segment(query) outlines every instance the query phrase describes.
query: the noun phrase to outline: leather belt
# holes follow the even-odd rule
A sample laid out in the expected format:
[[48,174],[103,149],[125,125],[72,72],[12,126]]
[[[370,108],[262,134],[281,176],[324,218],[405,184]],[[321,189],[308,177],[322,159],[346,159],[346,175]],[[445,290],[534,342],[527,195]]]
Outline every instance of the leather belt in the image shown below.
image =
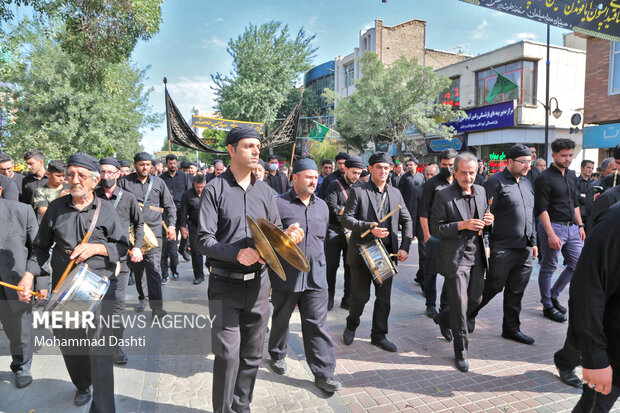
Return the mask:
[[259,271],[248,273],[241,273],[229,271],[211,266],[208,269],[211,274],[227,278],[246,281],[259,277],[263,270],[263,267]]
[[557,224],[564,226],[568,226],[569,227],[575,224],[572,220],[570,221],[551,221],[552,223]]

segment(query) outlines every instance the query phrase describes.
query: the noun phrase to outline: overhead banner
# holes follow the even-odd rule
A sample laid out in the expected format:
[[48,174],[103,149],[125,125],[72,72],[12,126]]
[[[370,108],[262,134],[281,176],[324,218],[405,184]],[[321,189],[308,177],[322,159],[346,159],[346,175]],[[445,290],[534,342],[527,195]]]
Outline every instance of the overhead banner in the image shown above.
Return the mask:
[[562,28],[616,42],[620,42],[620,0],[598,0],[594,1],[572,0],[459,0],[461,1],[536,21]]
[[468,116],[466,119],[462,119],[458,122],[449,123],[449,125],[454,127],[459,133],[476,131],[488,129],[511,127],[515,126],[514,109],[514,101],[509,101],[491,105],[465,110]]
[[245,126],[257,130],[260,134],[264,134],[264,124],[255,122],[249,122],[208,117],[202,116],[192,116],[192,126],[197,128],[212,129],[219,130],[228,131],[236,127]]

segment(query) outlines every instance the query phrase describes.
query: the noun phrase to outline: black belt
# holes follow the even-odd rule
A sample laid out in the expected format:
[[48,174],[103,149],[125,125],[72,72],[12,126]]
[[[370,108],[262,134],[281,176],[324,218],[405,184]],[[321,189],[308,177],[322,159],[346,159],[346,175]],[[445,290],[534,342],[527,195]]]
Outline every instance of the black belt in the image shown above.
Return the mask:
[[241,273],[229,271],[211,266],[208,269],[211,274],[227,278],[246,281],[259,277],[263,271],[264,267],[255,272],[247,273]]
[[551,221],[552,223],[557,224],[564,226],[568,226],[569,227],[575,224],[572,220],[570,221]]

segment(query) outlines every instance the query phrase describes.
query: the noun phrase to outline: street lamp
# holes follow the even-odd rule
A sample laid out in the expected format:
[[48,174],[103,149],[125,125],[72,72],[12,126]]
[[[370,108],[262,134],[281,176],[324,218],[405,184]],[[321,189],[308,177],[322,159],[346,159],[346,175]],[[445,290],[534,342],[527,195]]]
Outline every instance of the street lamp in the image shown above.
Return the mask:
[[[545,128],[544,151],[544,158],[547,162],[548,154],[548,145],[549,141],[548,137],[549,133],[549,117],[550,111],[552,115],[553,115],[555,119],[559,119],[563,112],[559,108],[559,104],[557,98],[551,97],[546,105],[542,104],[545,109]],[[551,112],[551,102],[555,99],[556,108]]]

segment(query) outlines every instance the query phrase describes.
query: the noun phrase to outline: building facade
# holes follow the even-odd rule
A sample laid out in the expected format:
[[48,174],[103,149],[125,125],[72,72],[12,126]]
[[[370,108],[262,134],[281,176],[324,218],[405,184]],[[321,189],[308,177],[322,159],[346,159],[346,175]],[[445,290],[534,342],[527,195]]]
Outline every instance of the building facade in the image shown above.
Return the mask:
[[322,95],[325,89],[334,90],[334,71],[335,63],[333,60],[324,63],[315,67],[306,73],[304,79],[304,85],[307,93],[311,98],[313,103],[316,107],[318,113],[316,115],[321,117],[325,122],[330,123],[330,110],[333,106],[328,103]]

